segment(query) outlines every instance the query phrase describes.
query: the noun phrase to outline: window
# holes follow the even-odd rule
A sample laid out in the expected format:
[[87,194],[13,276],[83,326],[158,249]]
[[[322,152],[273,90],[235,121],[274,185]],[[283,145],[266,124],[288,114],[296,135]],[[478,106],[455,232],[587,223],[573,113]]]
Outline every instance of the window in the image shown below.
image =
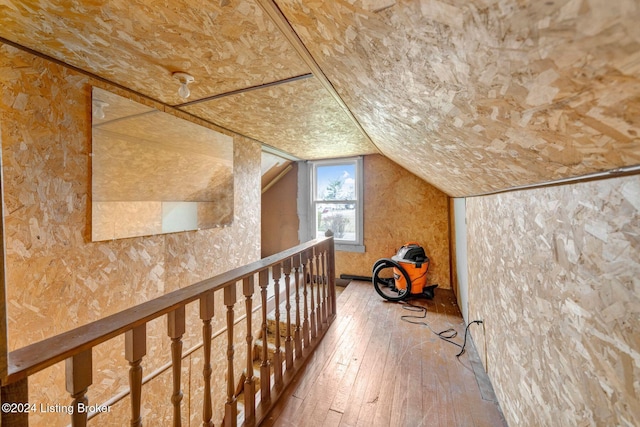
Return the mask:
[[363,252],[363,211],[362,158],[343,159],[308,162],[309,194],[310,205],[308,209],[308,238],[324,237],[325,233],[329,229],[333,231],[337,249],[342,250]]

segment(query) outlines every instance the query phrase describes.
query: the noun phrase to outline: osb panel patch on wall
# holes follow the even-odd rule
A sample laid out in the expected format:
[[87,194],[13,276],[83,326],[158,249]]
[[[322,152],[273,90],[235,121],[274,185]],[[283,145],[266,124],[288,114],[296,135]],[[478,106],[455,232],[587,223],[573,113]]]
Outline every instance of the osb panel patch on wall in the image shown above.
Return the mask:
[[484,328],[473,328],[473,337],[490,377],[509,425],[526,426],[559,425],[640,426],[640,286],[640,176],[636,176],[467,199],[469,267],[469,319],[484,319]]
[[494,1],[353,1],[303,2],[296,0],[275,1],[365,131],[385,155],[452,196],[465,196],[640,163],[640,34],[637,23],[640,18],[640,6],[636,0],[562,0],[550,2]]
[[340,157],[377,152],[337,103],[315,78],[309,78],[276,86],[229,96],[183,108],[188,112],[224,127],[263,142],[300,158],[309,159]]

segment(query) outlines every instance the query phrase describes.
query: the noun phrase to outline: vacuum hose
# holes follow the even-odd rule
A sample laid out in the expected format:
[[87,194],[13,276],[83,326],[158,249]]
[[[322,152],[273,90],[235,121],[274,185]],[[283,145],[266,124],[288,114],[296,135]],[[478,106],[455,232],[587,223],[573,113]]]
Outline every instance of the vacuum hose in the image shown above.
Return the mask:
[[[388,258],[382,258],[375,263],[372,270],[372,281],[375,289],[380,296],[390,301],[399,301],[404,299],[410,292],[411,280],[406,270],[402,267],[400,263]],[[405,289],[397,289],[395,286],[395,282],[394,278],[380,278],[378,273],[387,268],[394,268],[394,267],[398,269],[403,276],[407,285]]]

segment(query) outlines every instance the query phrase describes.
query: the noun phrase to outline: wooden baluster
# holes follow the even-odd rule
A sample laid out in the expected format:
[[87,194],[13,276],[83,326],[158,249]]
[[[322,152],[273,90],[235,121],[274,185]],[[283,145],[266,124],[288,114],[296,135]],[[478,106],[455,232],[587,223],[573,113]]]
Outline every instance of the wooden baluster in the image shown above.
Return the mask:
[[280,288],[281,268],[281,264],[277,264],[272,267],[272,274],[274,281],[275,305],[275,344],[276,348],[273,359],[274,371],[274,386],[279,389],[283,386],[282,373],[282,358],[281,347],[280,324]]
[[337,312],[336,305],[335,278],[335,249],[334,240],[332,239],[327,242],[328,247],[327,254],[327,270],[329,288],[330,304],[331,308],[330,313],[331,317],[333,318]]
[[87,425],[87,413],[88,400],[86,394],[88,388],[92,383],[92,349],[88,349],[65,360],[66,376],[66,389],[71,395],[73,399],[72,405],[73,409],[71,416],[71,425],[74,427],[83,427]]
[[316,325],[319,332],[323,329],[322,301],[321,293],[322,283],[320,253],[320,248],[316,246],[314,249],[316,275],[315,273],[316,293],[317,297],[316,302]]
[[202,331],[203,337],[204,366],[203,368],[204,390],[203,413],[203,427],[213,427],[212,416],[211,383],[212,368],[211,363],[211,349],[212,331],[211,320],[214,315],[214,293],[210,292],[200,297],[200,317],[203,322],[203,327]]
[[141,399],[143,370],[141,364],[142,359],[146,352],[146,323],[129,330],[125,333],[125,357],[129,362],[130,366],[129,373],[129,378],[131,394],[131,427],[142,427],[141,406]]
[[168,335],[171,339],[171,352],[173,380],[173,391],[171,399],[173,407],[173,427],[181,427],[181,402],[183,398],[183,393],[181,389],[181,375],[182,351],[183,345],[182,338],[185,331],[185,307],[182,306],[167,314],[167,321]]
[[295,255],[292,260],[295,271],[294,279],[295,283],[295,296],[296,322],[295,324],[294,335],[295,353],[296,359],[300,359],[303,355],[302,350],[302,331],[300,319],[301,319],[300,300],[300,255]]
[[327,297],[327,286],[326,263],[326,256],[327,252],[326,249],[326,245],[323,245],[321,253],[322,275],[321,274],[322,290],[322,315],[323,323],[326,325],[328,321],[328,316],[327,312],[328,308]]
[[255,379],[253,373],[253,347],[252,324],[252,298],[254,291],[254,277],[253,275],[243,279],[243,293],[245,297],[245,303],[247,334],[246,338],[247,348],[247,356],[246,377],[244,385],[245,424],[252,425],[255,421]]
[[262,311],[262,351],[260,372],[261,386],[261,400],[264,402],[270,402],[270,368],[268,359],[267,338],[268,334],[267,319],[267,289],[269,282],[269,273],[268,269],[259,271],[259,285],[261,289]]
[[310,248],[308,255],[309,275],[310,297],[310,330],[311,340],[314,340],[316,337],[316,330],[318,325],[316,323],[316,311],[314,293],[314,286],[315,278],[314,261],[313,248]]
[[286,370],[288,371],[293,369],[293,343],[291,327],[291,304],[290,283],[291,263],[291,259],[289,257],[283,261],[283,270],[285,277],[285,286],[286,302],[285,306],[286,310],[286,329],[285,350]]
[[225,406],[225,416],[224,418],[226,427],[235,427],[237,424],[237,400],[234,394],[235,389],[234,362],[234,306],[236,302],[236,283],[228,285],[224,288],[224,303],[227,308],[227,370],[227,400]]
[[309,327],[308,297],[307,283],[308,281],[308,256],[306,250],[300,254],[301,256],[302,271],[303,297],[303,328],[302,326],[304,348],[306,349],[310,346],[309,337],[310,330]]

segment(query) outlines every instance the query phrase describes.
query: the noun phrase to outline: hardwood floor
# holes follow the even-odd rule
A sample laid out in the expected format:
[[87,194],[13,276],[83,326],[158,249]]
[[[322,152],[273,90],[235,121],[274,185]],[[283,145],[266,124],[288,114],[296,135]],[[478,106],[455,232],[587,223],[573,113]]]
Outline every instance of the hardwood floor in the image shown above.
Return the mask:
[[[497,404],[492,399],[489,381],[473,373],[479,362],[475,349],[467,343],[467,351],[458,360],[455,356],[459,348],[438,338],[427,326],[403,322],[400,316],[421,314],[405,310],[401,304],[387,302],[378,296],[370,283],[352,281],[338,298],[338,316],[314,354],[285,392],[284,396],[261,426],[442,426],[506,426]],[[419,322],[427,321],[433,330],[440,331],[453,327],[459,334],[453,341],[463,343],[464,324],[452,292],[448,290],[436,290],[436,298],[432,300],[411,300],[412,304],[427,307],[427,319],[414,319]]]

